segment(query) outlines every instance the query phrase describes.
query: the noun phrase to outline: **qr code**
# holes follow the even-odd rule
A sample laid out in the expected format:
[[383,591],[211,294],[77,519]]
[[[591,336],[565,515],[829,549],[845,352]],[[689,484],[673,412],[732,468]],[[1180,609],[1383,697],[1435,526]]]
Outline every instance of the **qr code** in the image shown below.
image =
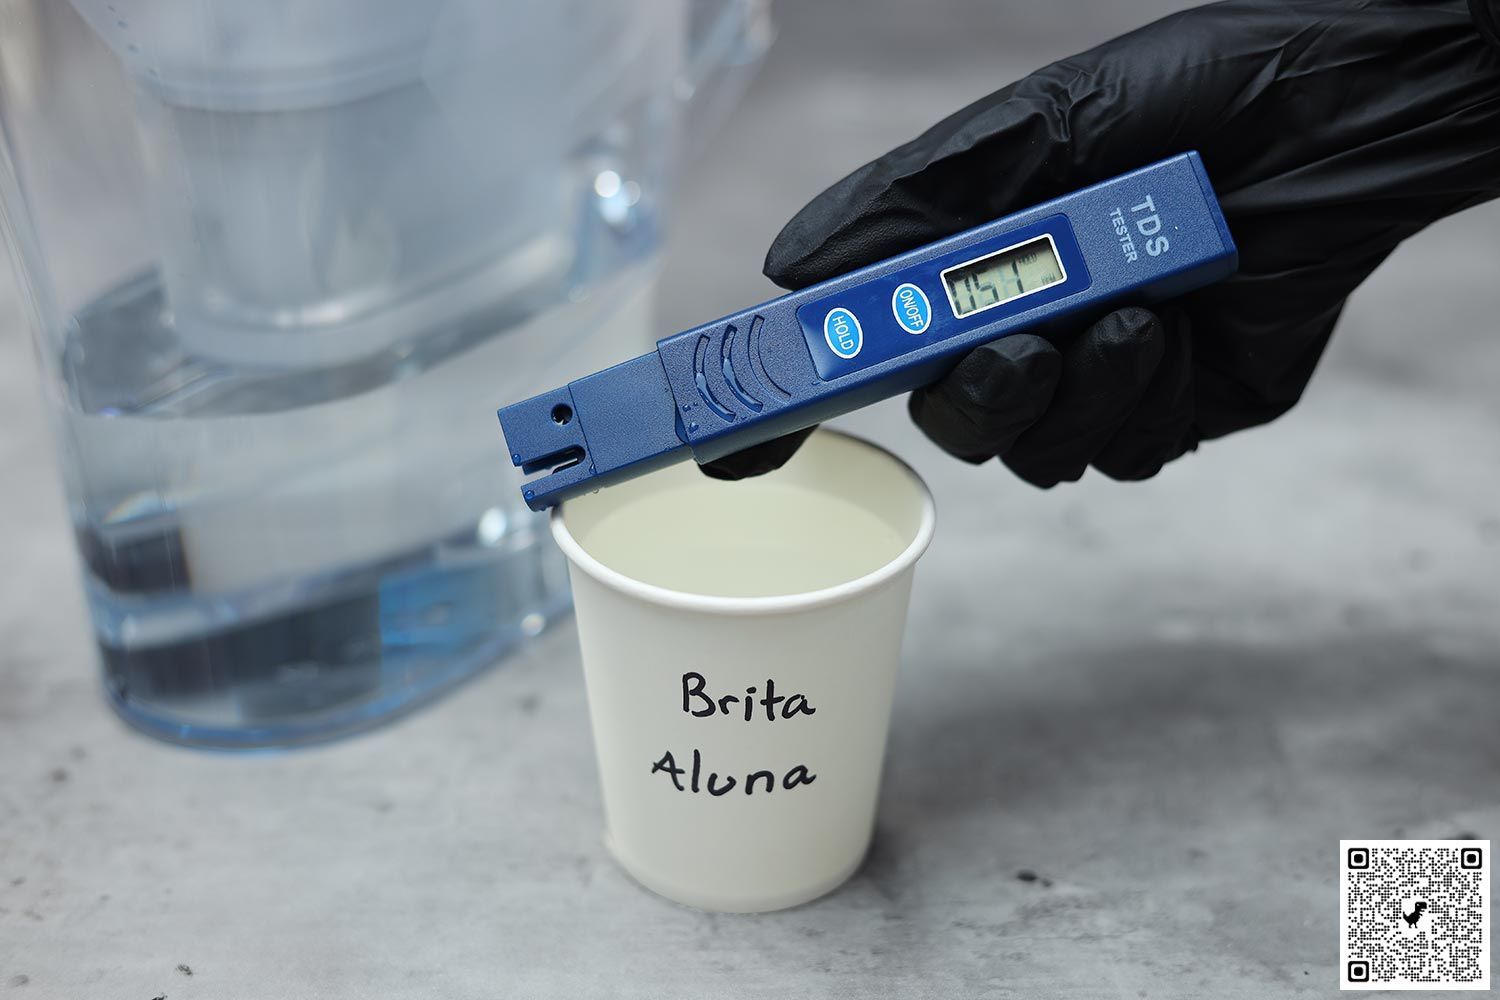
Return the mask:
[[1340,984],[1342,989],[1485,990],[1490,989],[1489,890],[1490,840],[1345,840],[1340,842]]

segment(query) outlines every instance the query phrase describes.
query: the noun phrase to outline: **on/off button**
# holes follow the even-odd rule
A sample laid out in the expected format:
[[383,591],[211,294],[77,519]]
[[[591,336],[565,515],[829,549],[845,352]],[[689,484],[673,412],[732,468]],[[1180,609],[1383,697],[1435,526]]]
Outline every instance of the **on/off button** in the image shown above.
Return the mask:
[[910,334],[917,335],[924,333],[929,327],[931,320],[931,307],[929,299],[920,287],[910,283],[903,283],[896,288],[892,295],[892,311],[899,325]]

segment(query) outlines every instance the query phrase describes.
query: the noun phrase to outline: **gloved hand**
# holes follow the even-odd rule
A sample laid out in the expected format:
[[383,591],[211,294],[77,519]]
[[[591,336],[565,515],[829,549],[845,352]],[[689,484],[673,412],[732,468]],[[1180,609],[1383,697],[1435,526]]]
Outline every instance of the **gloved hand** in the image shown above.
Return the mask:
[[[1043,69],[959,112],[836,184],[800,211],[777,237],[766,259],[765,274],[794,290],[1184,150],[1199,149],[1240,250],[1239,274],[1153,311],[1125,308],[1082,330],[1048,339],[1019,333],[971,351],[946,378],[910,396],[910,415],[935,443],[959,458],[978,463],[998,456],[1018,476],[1041,487],[1079,478],[1090,465],[1117,479],[1144,479],[1203,440],[1270,421],[1297,403],[1350,293],[1405,239],[1439,218],[1500,194],[1500,52],[1485,44],[1465,0],[1234,0],[1183,12]],[[767,472],[789,458],[806,432],[721,459],[703,469],[720,479]]]

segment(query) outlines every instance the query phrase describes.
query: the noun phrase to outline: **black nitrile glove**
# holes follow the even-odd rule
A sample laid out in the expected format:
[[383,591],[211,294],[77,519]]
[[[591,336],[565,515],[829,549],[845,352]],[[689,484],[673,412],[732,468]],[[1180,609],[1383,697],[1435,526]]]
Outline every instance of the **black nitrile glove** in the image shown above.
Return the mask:
[[[1090,464],[1115,479],[1142,479],[1204,440],[1272,420],[1298,401],[1350,293],[1406,238],[1439,218],[1500,195],[1500,51],[1487,45],[1475,25],[1494,1],[1450,0],[1232,0],[1183,12],[1043,69],[961,111],[834,185],[788,222],[767,254],[765,274],[787,288],[797,289],[1187,149],[1200,151],[1240,250],[1238,275],[1157,309],[1125,308],[1070,336],[1013,335],[971,351],[942,381],[911,394],[910,415],[933,441],[956,457],[978,463],[997,456],[1021,478],[1042,487],[1079,478]],[[718,479],[760,474],[785,462],[805,434],[765,444],[703,467]]]
[[1488,40],[1500,50],[1500,0],[1469,0],[1472,15],[1476,24]]

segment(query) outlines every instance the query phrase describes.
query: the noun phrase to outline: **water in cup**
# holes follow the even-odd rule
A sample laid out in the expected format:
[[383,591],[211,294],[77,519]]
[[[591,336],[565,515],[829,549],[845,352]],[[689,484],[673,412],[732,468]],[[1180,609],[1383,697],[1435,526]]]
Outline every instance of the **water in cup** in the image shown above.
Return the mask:
[[[702,476],[676,487],[672,504],[660,504],[647,496],[622,505],[589,529],[586,542],[591,553],[604,564],[619,568],[645,583],[689,593],[733,597],[753,597],[813,591],[863,576],[897,556],[906,542],[888,522],[845,497],[774,480],[749,480],[729,486]],[[755,517],[750,525],[725,518],[721,501],[732,488],[737,502],[755,505]]]

